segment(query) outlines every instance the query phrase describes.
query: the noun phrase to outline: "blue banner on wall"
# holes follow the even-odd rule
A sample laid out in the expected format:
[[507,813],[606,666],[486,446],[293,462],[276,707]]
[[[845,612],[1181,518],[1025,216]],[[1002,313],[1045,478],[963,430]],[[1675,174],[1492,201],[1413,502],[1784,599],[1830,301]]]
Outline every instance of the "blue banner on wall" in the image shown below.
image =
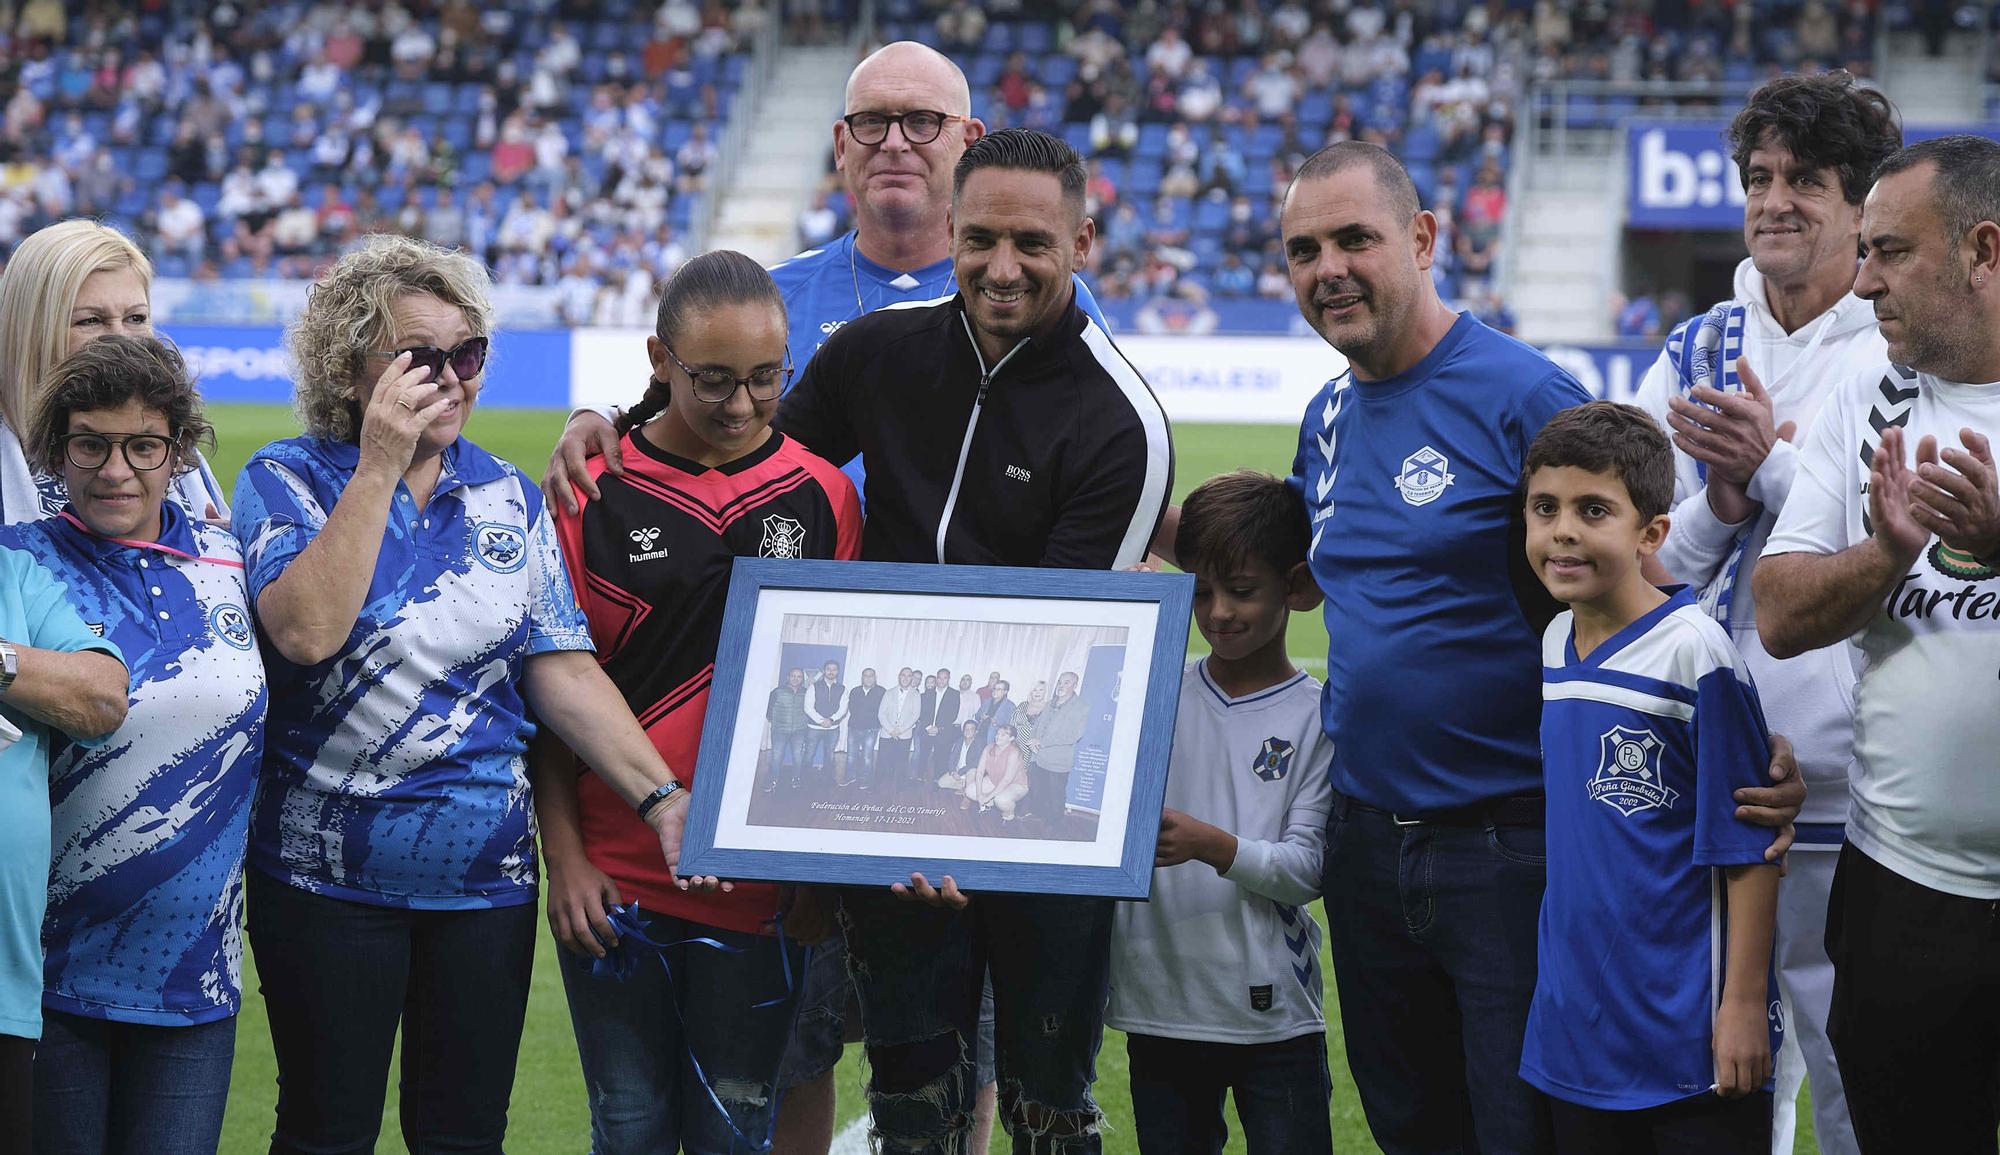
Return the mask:
[[[1697,121],[1633,121],[1627,123],[1627,227],[1647,229],[1741,231],[1745,195],[1737,168],[1728,154],[1726,136],[1729,120],[1718,119]],[[2000,125],[1914,125],[1905,127],[1905,142],[1912,143],[1946,135],[1964,133],[2000,139]]]
[[1075,758],[1066,788],[1065,807],[1067,811],[1098,815],[1102,811],[1109,751],[1114,727],[1125,656],[1124,645],[1098,645],[1090,648],[1078,691],[1079,696],[1090,709],[1083,733],[1076,747]]
[[1544,354],[1576,378],[1594,397],[1619,402],[1631,402],[1646,372],[1658,358],[1663,348],[1664,341],[1628,341],[1622,343],[1591,345],[1556,344],[1543,347]]
[[[195,373],[204,399],[213,402],[289,403],[292,397],[291,371],[280,326],[221,326],[173,324],[162,329],[179,347]],[[498,335],[478,404],[486,406],[517,408],[569,408],[570,387],[570,334],[566,331],[517,330]]]
[[1627,125],[1628,191],[1627,225],[1632,228],[1695,230],[1741,230],[1745,197],[1736,166],[1728,154],[1724,137],[1728,121],[1637,121]]

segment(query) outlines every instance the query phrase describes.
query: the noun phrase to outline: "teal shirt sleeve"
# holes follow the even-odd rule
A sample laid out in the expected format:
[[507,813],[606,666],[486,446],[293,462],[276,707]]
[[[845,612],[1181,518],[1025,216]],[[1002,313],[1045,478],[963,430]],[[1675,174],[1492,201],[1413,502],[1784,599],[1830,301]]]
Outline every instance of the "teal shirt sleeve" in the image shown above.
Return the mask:
[[[0,597],[11,603],[1,633],[16,644],[60,652],[102,651],[123,663],[125,659],[114,643],[91,632],[67,600],[67,586],[33,556],[20,550],[0,549],[0,580],[6,583]],[[41,725],[0,704],[15,725]],[[93,748],[112,736],[108,734],[92,738],[71,738],[80,745]]]

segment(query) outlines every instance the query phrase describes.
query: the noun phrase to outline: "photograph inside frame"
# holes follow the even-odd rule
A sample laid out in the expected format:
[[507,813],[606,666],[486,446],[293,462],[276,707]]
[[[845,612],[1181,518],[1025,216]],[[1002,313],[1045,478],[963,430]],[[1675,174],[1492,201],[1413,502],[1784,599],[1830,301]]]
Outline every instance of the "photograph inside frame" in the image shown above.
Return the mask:
[[1095,842],[1103,806],[1129,633],[1124,626],[784,613],[776,663],[746,677],[743,710],[763,708],[764,723],[755,783],[744,818],[749,826],[862,833]]

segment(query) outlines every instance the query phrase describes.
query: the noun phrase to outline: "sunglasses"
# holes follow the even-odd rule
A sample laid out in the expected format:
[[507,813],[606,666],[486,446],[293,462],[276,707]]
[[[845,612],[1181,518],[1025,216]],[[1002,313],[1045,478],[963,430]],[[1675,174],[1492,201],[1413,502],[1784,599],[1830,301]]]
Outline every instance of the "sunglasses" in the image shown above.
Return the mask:
[[456,377],[462,381],[475,377],[482,371],[487,358],[490,343],[487,337],[477,336],[468,339],[448,350],[428,345],[417,346],[394,350],[376,351],[371,355],[392,358],[405,354],[410,355],[412,368],[428,369],[431,381],[439,381],[448,363]]

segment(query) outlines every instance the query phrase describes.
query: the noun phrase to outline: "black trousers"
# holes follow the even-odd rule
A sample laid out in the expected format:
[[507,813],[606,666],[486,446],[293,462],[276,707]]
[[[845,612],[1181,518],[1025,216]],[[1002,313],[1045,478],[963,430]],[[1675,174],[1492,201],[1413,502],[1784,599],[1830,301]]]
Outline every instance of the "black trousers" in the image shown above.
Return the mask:
[[1550,1098],[1557,1155],[1768,1155],[1771,1145],[1773,1094],[1766,1090],[1735,1099],[1723,1099],[1711,1093],[1645,1110],[1619,1111],[1590,1108]]
[[1908,880],[1849,845],[1843,846],[1831,892],[1825,944],[1836,973],[1828,1026],[1859,1145],[1867,1155],[1922,1151],[1927,1155],[1995,1152],[2000,1116],[2000,903],[1944,893]]
[[32,1150],[31,1125],[33,1094],[32,1063],[37,1040],[0,1033],[0,1121],[0,1155],[25,1155]]
[[280,1081],[271,1155],[362,1155],[376,1150],[393,1047],[400,1027],[402,1041],[400,1120],[406,1147],[418,1155],[501,1155],[540,918],[537,902],[475,910],[420,910],[373,906],[305,892],[253,868],[247,869],[248,931],[256,956]]

